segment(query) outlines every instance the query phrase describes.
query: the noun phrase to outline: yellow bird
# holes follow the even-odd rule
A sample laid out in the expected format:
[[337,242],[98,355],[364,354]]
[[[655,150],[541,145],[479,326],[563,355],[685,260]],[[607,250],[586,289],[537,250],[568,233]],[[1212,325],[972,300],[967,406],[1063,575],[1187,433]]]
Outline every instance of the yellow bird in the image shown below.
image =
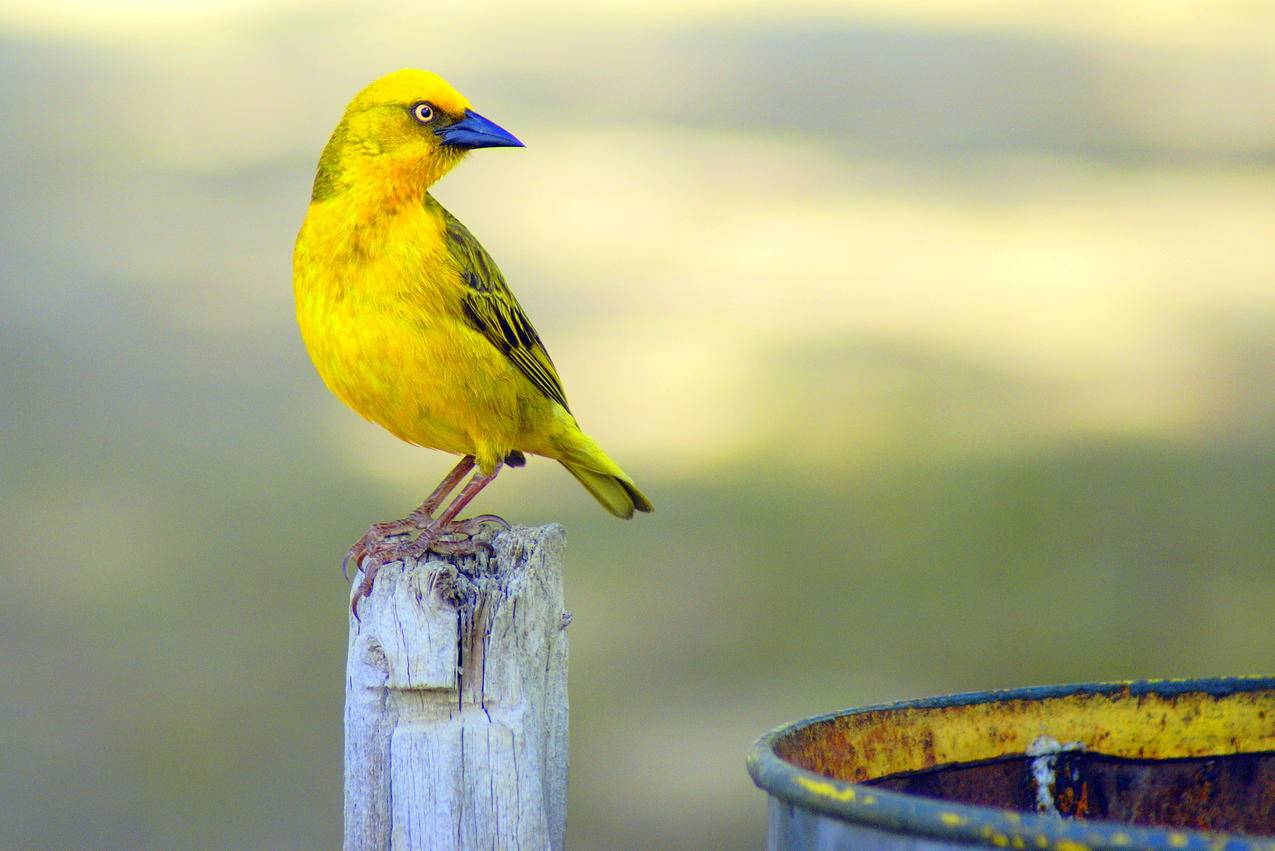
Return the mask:
[[[350,103],[320,157],[310,204],[294,250],[294,291],[300,331],[314,365],[329,389],[357,412],[407,442],[464,456],[422,505],[402,520],[373,525],[347,555],[365,574],[354,601],[369,593],[378,566],[409,554],[473,551],[472,536],[484,522],[505,523],[489,514],[458,522],[459,513],[505,466],[523,466],[526,453],[557,459],[611,514],[624,518],[653,507],[633,482],[578,425],[547,350],[496,265],[475,237],[427,191],[473,148],[523,145],[513,135],[472,110],[467,100],[436,73],[407,69],[389,74],[363,89]],[[445,510],[434,514],[475,465],[478,469]]]

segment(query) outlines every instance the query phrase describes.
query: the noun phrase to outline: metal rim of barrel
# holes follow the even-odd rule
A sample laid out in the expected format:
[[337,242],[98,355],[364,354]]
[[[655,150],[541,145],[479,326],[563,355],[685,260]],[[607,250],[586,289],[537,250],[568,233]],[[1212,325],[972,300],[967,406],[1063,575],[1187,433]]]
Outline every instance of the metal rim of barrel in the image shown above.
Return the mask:
[[1058,817],[918,796],[834,778],[797,766],[776,754],[776,744],[817,725],[866,714],[965,707],[1014,701],[1044,701],[1081,696],[1144,698],[1150,696],[1170,698],[1194,693],[1214,698],[1275,691],[1275,677],[1230,677],[1208,679],[1154,680],[1045,686],[967,693],[894,702],[832,712],[782,725],[759,737],[748,755],[748,770],[755,784],[775,801],[855,825],[890,830],[905,830],[911,835],[989,847],[1020,847],[1080,851],[1086,849],[1275,849],[1271,838],[1184,829],[1138,826],[1103,820],[1065,820]]

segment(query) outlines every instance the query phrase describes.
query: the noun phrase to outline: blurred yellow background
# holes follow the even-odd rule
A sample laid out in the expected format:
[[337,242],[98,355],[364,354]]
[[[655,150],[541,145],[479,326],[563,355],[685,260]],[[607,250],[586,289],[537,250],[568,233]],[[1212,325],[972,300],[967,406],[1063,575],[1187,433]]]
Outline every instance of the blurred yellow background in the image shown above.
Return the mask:
[[436,483],[451,459],[400,444],[329,397],[307,361],[292,320],[290,254],[320,150],[350,96],[376,76],[405,65],[438,70],[528,149],[476,153],[436,191],[494,254],[548,344],[581,421],[654,499],[658,512],[624,525],[605,515],[564,471],[542,460],[501,477],[479,506],[525,524],[558,520],[568,527],[572,718],[571,847],[759,847],[765,799],[748,781],[742,758],[754,737],[782,721],[868,702],[1032,683],[1271,672],[1275,643],[1275,4],[1267,2],[687,2],[423,4],[0,2],[0,270],[0,847],[337,847],[339,839],[346,596],[338,559],[369,522],[403,515]]

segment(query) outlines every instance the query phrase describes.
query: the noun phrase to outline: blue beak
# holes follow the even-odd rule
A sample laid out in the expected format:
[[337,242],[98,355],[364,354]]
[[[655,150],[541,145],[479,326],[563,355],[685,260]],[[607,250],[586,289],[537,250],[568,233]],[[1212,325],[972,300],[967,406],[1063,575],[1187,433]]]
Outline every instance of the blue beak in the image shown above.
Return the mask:
[[465,115],[462,119],[447,126],[438,128],[435,132],[446,145],[467,149],[506,146],[524,147],[523,143],[510,133],[491,121],[471,110],[466,110]]

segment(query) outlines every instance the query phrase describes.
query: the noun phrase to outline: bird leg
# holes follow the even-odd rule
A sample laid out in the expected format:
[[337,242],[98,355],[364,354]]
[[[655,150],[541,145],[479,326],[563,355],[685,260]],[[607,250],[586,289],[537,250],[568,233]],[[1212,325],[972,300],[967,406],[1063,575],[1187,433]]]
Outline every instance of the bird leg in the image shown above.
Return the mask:
[[[362,598],[370,595],[376,574],[382,565],[408,557],[418,558],[430,552],[446,555],[475,554],[481,548],[491,548],[490,542],[476,537],[484,525],[493,524],[509,529],[511,524],[496,515],[486,514],[458,521],[454,518],[488,485],[494,481],[504,463],[498,462],[490,474],[476,473],[438,519],[433,519],[432,514],[445,497],[475,464],[473,456],[466,456],[421,506],[401,521],[373,526],[364,538],[368,538],[380,527],[391,527],[395,531],[376,540],[372,546],[362,548],[363,538],[347,556],[347,561],[357,553],[359,568],[363,576],[352,602],[352,609],[356,618],[358,603]],[[402,541],[390,540],[419,529],[419,533],[413,538]]]
[[419,526],[423,527],[432,522],[434,513],[446,498],[475,466],[475,458],[471,455],[465,455],[460,461],[423,503],[409,515],[410,519],[416,520]]
[[[495,480],[503,465],[499,460],[490,474],[476,473],[467,485],[455,498],[440,517],[435,521],[435,525],[446,531],[451,531],[447,527],[452,524],[458,514],[488,485]],[[493,518],[508,527],[509,524],[494,515],[481,515],[477,520],[481,518]]]
[[433,513],[443,501],[456,487],[476,464],[473,455],[465,455],[423,503],[406,517],[398,520],[373,524],[348,552],[342,562],[343,577],[349,582],[348,566],[351,562],[360,567],[363,559],[384,549],[394,539],[409,534],[414,530],[424,528],[433,523]]

